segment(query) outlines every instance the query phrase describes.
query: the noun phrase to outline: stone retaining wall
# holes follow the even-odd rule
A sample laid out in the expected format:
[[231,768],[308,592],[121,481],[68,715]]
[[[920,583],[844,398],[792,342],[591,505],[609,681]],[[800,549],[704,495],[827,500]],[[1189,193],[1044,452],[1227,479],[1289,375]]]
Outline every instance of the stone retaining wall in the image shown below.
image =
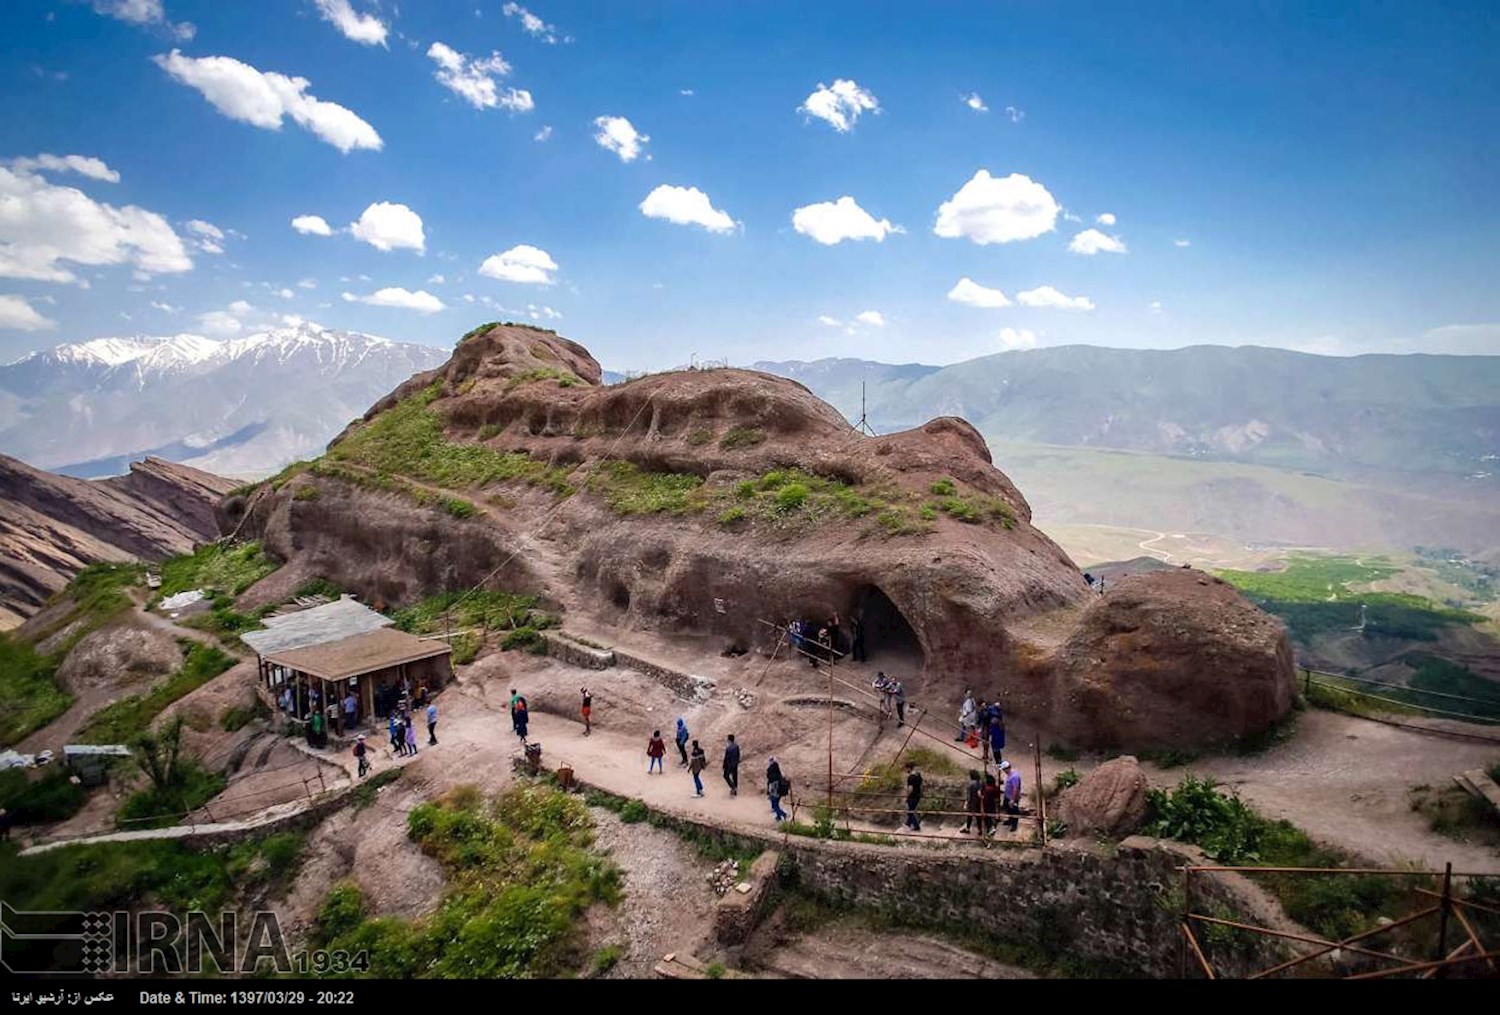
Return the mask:
[[714,682],[704,677],[682,673],[616,649],[613,653],[617,664],[644,674],[671,690],[680,697],[694,701],[707,700],[714,686]]
[[594,648],[580,643],[557,631],[545,630],[541,634],[547,648],[547,654],[568,664],[582,668],[598,670],[608,669],[616,664],[616,653],[611,650]]

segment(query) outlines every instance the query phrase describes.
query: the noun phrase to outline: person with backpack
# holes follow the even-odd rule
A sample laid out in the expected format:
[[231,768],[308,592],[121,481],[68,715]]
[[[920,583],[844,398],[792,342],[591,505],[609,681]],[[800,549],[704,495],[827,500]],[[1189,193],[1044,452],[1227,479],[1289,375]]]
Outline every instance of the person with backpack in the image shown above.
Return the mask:
[[435,732],[438,716],[437,708],[435,702],[427,704],[426,713],[427,726],[429,733],[429,746],[435,746],[437,743]]
[[919,813],[917,809],[921,800],[923,789],[923,778],[914,761],[909,761],[904,765],[907,773],[906,781],[907,789],[905,826],[915,832],[921,832]]
[[518,696],[516,700],[513,722],[516,734],[524,745],[527,739],[528,723],[529,719],[527,702],[524,696]]
[[706,754],[697,740],[693,740],[690,755],[689,769],[694,782],[696,797],[703,797],[704,793],[701,773],[706,767]]
[[648,742],[646,753],[648,757],[648,775],[655,771],[658,775],[663,773],[663,760],[666,749],[665,744],[661,736],[660,730],[655,730]]
[[679,767],[686,767],[690,764],[687,749],[690,734],[683,718],[679,717],[676,722],[675,743],[681,758]]
[[723,757],[723,777],[730,790],[731,797],[737,797],[738,777],[738,770],[741,758],[741,749],[735,738],[735,734],[728,734]]
[[368,753],[364,735],[359,735],[353,748],[353,754],[357,760],[357,771],[360,778],[365,777],[369,770],[370,766],[367,755]]
[[771,757],[768,762],[766,775],[767,791],[775,821],[779,822],[787,819],[787,815],[780,806],[781,799],[788,795],[791,787],[790,781],[783,773],[776,758]]

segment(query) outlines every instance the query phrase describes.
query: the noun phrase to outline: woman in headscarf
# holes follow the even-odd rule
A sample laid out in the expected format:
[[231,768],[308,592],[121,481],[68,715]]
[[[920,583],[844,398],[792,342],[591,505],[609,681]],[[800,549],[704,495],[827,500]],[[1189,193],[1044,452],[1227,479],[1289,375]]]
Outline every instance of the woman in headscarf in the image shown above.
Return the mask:
[[777,760],[773,755],[768,762],[766,778],[767,782],[767,791],[774,819],[779,822],[786,819],[787,815],[780,806],[780,801],[789,788],[789,782],[782,772]]
[[681,756],[680,767],[687,767],[689,763],[687,747],[690,736],[688,729],[683,718],[679,717],[676,722],[675,742]]

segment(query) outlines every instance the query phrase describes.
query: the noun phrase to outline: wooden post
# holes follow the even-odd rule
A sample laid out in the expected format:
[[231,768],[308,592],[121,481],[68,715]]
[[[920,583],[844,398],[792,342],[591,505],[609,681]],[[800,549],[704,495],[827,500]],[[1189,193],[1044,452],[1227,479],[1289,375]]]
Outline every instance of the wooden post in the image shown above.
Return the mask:
[[[1450,916],[1452,909],[1452,863],[1448,862],[1445,867],[1441,900],[1440,905],[1439,934],[1436,952],[1434,956],[1434,960],[1444,960],[1447,955],[1447,945]],[[1445,978],[1446,967],[1439,967],[1435,975],[1440,978]]]
[[1039,740],[1034,743],[1036,782],[1034,793],[1037,803],[1038,825],[1040,832],[1041,847],[1046,848],[1048,841],[1046,806],[1046,799],[1042,779],[1041,747]]

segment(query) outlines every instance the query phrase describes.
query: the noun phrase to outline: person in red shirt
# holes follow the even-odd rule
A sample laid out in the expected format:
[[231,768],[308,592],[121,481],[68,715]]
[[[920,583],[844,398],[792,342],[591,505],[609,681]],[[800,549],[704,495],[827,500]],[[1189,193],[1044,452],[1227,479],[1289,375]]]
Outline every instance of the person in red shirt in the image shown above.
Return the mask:
[[997,823],[997,818],[1000,811],[1002,799],[1002,791],[994,775],[986,774],[981,792],[981,827],[984,835],[992,835]]
[[648,762],[648,775],[653,771],[661,775],[663,771],[663,760],[666,750],[665,743],[661,736],[660,730],[655,730],[648,742],[647,750]]

